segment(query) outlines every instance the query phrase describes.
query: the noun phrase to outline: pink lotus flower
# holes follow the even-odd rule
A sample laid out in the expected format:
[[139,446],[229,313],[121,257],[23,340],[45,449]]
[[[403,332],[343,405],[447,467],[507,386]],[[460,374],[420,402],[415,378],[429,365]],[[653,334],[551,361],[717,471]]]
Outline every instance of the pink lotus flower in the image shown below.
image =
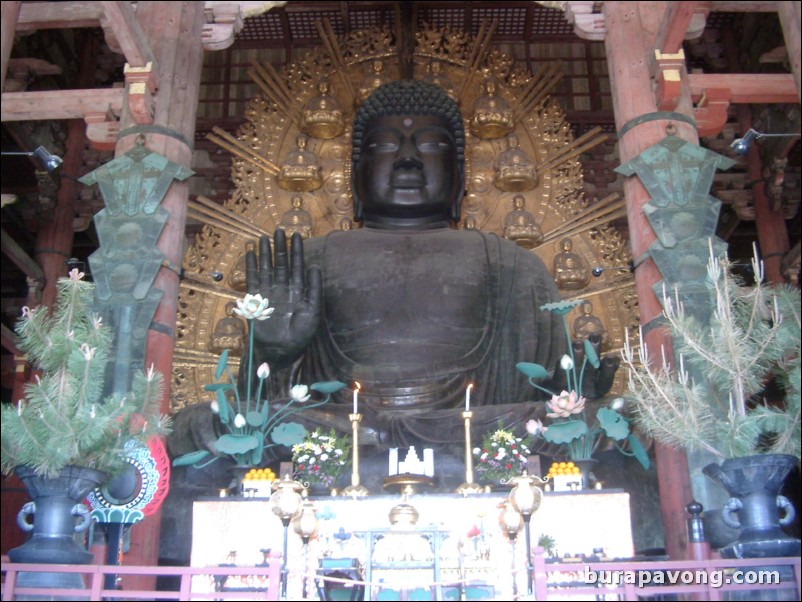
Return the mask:
[[567,418],[574,414],[580,414],[584,409],[586,399],[578,394],[574,391],[569,392],[564,390],[558,395],[554,395],[551,400],[546,402],[548,410],[547,417],[552,418]]

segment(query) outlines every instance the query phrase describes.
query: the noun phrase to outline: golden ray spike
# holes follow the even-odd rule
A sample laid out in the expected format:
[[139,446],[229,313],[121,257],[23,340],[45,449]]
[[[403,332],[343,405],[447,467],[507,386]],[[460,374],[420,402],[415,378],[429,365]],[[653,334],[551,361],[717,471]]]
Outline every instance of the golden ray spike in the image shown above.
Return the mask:
[[591,288],[585,289],[574,295],[563,297],[564,301],[577,301],[615,291],[635,286],[634,274],[625,276],[620,276],[608,282],[605,286],[601,286],[597,288]]
[[626,216],[626,208],[624,207],[603,216],[596,216],[580,223],[571,222],[571,226],[558,231],[554,230],[545,235],[543,239],[536,248],[549,244],[558,238],[572,236],[586,231]]
[[268,233],[257,226],[250,220],[241,215],[234,212],[227,208],[216,203],[210,199],[202,195],[197,195],[194,201],[190,201],[191,205],[197,205],[205,207],[207,211],[213,211],[217,215],[230,221],[232,225],[239,225],[242,231],[250,233],[258,237]]
[[228,219],[218,213],[190,201],[188,207],[188,216],[205,224],[216,227],[238,236],[244,236],[257,238],[267,233],[255,228],[247,228],[237,221]]
[[597,220],[606,215],[612,212],[617,211],[625,207],[625,203],[624,199],[620,197],[618,193],[612,193],[584,210],[581,214],[577,215],[545,234],[544,239],[549,238],[553,239],[561,233],[577,227],[589,221]]
[[185,276],[180,282],[180,287],[183,288],[201,293],[214,295],[222,298],[234,300],[242,299],[243,295],[232,290],[228,289],[224,289],[218,286],[212,286],[193,279],[190,277]]
[[528,99],[520,117],[522,119],[536,108],[538,104],[542,103],[561,80],[565,74],[561,71],[557,71],[549,76],[549,78],[543,81],[541,86]]
[[314,22],[323,43],[327,53],[344,88],[351,100],[351,104],[356,104],[358,97],[347,74],[346,66],[339,48],[339,43],[328,18]]
[[547,158],[545,162],[540,165],[537,170],[540,176],[550,169],[569,160],[584,151],[594,147],[606,140],[607,136],[603,134],[596,139],[594,139],[602,130],[598,126],[572,141],[553,155]]
[[476,74],[479,70],[479,67],[484,59],[487,50],[498,25],[496,21],[492,22],[487,28],[487,20],[483,20],[479,32],[471,49],[468,61],[468,73],[459,90],[458,94],[458,98],[462,98],[465,90],[469,89]]
[[291,99],[289,93],[283,85],[283,81],[281,78],[269,64],[262,65],[256,61],[252,61],[251,66],[247,71],[248,76],[253,80],[271,101],[297,125],[300,121],[300,113],[296,107],[296,102]]
[[206,138],[232,153],[236,156],[257,167],[273,175],[277,175],[280,170],[277,166],[268,160],[260,156],[252,149],[237,139],[220,128],[216,126],[212,129],[214,133],[207,134]]

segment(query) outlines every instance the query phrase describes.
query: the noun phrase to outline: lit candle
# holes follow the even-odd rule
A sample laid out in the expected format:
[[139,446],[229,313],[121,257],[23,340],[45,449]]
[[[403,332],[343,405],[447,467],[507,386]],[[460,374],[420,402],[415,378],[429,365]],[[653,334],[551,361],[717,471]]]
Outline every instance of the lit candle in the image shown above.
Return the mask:
[[357,381],[355,384],[355,388],[353,392],[353,414],[358,414],[358,392],[360,388],[360,385]]
[[465,398],[465,410],[466,412],[470,411],[470,392],[473,386],[473,384],[469,384],[466,389]]

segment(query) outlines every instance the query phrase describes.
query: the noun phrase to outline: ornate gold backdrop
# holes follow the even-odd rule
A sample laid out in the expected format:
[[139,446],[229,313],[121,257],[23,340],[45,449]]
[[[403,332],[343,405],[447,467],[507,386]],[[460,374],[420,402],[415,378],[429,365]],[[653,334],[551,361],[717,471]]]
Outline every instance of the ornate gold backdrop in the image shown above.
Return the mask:
[[[281,226],[317,237],[334,229],[355,227],[350,189],[351,120],[361,99],[380,83],[410,76],[442,85],[461,105],[466,131],[466,189],[459,228],[474,228],[508,237],[540,256],[553,273],[564,298],[589,300],[597,328],[605,329],[604,352],[615,353],[623,346],[625,328],[637,328],[637,303],[632,275],[625,270],[605,269],[598,278],[589,274],[593,267],[626,266],[630,260],[627,244],[609,222],[625,215],[623,200],[613,196],[589,204],[584,197],[580,155],[605,139],[596,129],[575,139],[563,111],[548,95],[561,77],[559,64],[552,64],[533,75],[523,71],[510,56],[489,48],[494,26],[483,24],[475,38],[454,30],[426,28],[416,34],[414,46],[385,29],[364,30],[339,40],[326,23],[318,24],[323,47],[313,50],[278,74],[269,64],[253,64],[248,73],[263,92],[249,103],[246,122],[234,136],[216,128],[210,138],[233,155],[232,180],[236,190],[223,208],[201,197],[190,202],[189,216],[206,224],[186,254],[179,308],[171,406],[172,411],[208,398],[202,387],[211,382],[220,349],[230,347],[230,369],[237,371],[237,347],[243,338],[246,325],[227,312],[227,304],[243,295],[245,244]],[[557,270],[554,263],[568,240],[573,257],[566,270]],[[583,313],[580,305],[568,317],[570,326]],[[621,374],[610,393],[623,391]]]

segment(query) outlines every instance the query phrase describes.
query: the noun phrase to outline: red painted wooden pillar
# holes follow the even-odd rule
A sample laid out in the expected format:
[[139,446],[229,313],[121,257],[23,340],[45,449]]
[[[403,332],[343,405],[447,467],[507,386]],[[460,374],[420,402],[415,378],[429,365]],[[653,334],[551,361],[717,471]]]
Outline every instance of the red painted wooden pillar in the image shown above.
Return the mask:
[[[165,2],[145,1],[138,3],[136,15],[157,63],[159,87],[155,94],[154,125],[136,126],[126,107],[121,118],[121,133],[115,151],[118,156],[133,148],[137,135],[144,135],[146,149],[163,155],[175,163],[188,167],[191,163],[203,54],[201,35],[205,20],[203,2]],[[174,180],[160,205],[170,214],[157,244],[171,267],[161,267],[153,286],[163,291],[163,297],[157,309],[147,338],[145,367],[152,365],[164,375],[165,389],[161,410],[166,413],[169,408],[170,389],[179,286],[179,270],[183,260],[188,185]],[[156,513],[131,529],[131,548],[124,558],[127,564],[157,565],[159,549],[160,514]],[[150,578],[123,578],[124,589],[134,589]]]
[[[658,110],[653,91],[649,61],[654,52],[654,41],[666,3],[607,1],[604,5],[606,28],[605,48],[609,69],[617,130],[627,127],[619,142],[620,162],[624,164],[664,138],[670,123],[676,128],[675,135],[698,144],[698,136],[694,127],[682,121],[653,118]],[[687,460],[684,452],[656,444],[655,449],[666,551],[672,559],[687,558],[688,540],[685,519],[685,509],[692,497]],[[666,347],[668,357],[673,356],[670,336],[662,328],[651,328],[663,310],[651,286],[663,279],[653,260],[647,259],[636,268],[635,276],[640,322],[644,327],[646,344],[658,357],[660,346]],[[637,263],[656,238],[643,210],[650,197],[638,178],[634,176],[625,179],[624,186],[632,256]],[[689,93],[686,89],[677,112],[689,115],[692,109]],[[640,117],[639,125],[632,125]]]

